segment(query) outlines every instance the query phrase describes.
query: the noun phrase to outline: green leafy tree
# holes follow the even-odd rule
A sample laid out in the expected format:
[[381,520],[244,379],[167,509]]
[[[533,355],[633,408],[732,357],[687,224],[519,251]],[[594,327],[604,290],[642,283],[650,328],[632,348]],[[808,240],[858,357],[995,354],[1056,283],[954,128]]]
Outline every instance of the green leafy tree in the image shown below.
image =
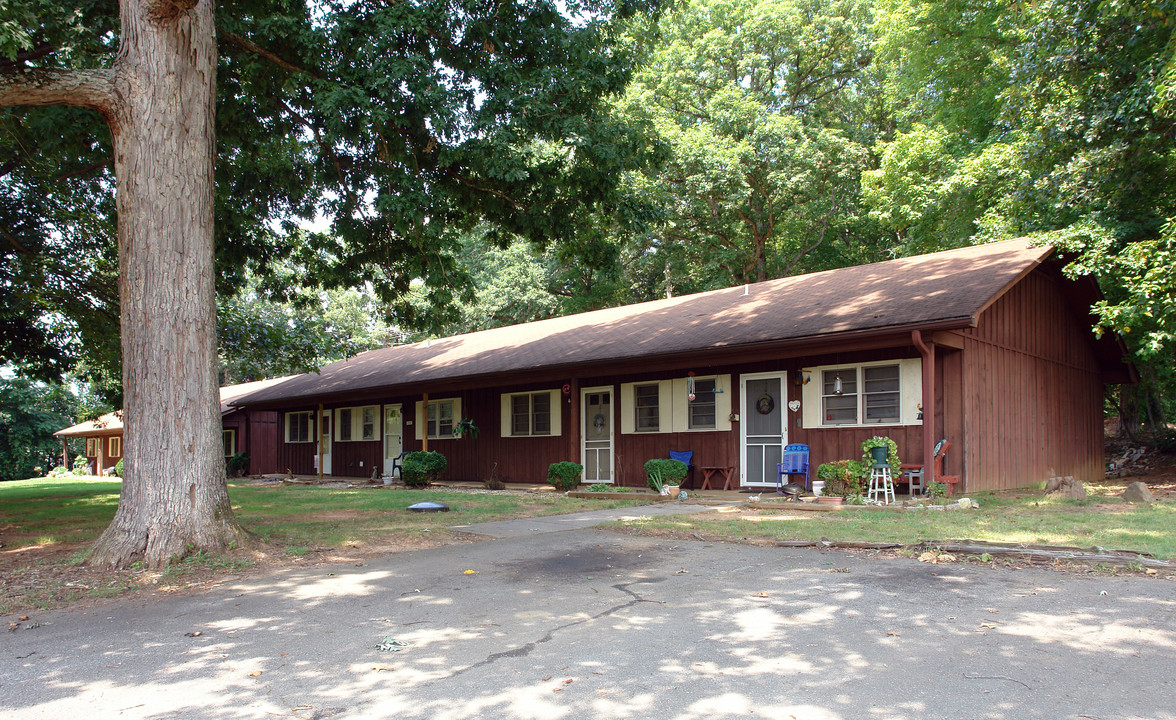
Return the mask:
[[[125,565],[139,558],[156,567],[194,547],[215,549],[245,539],[233,516],[225,488],[217,408],[215,285],[231,290],[250,271],[266,274],[276,261],[291,260],[326,288],[370,286],[406,326],[439,318],[469,286],[456,261],[461,233],[486,219],[494,223],[496,240],[574,238],[583,215],[620,204],[618,179],[643,153],[642,137],[598,112],[602,99],[624,86],[630,62],[614,21],[656,7],[656,2],[455,2],[376,3],[239,0],[214,9],[210,0],[121,0],[118,6],[89,0],[65,6],[40,0],[9,0],[0,30],[0,105],[5,138],[0,174],[13,202],[4,205],[5,258],[56,238],[47,213],[14,217],[36,193],[56,194],[67,207],[52,218],[79,213],[116,187],[117,221],[105,214],[106,228],[117,226],[122,372],[126,417],[126,474],[117,515],[94,549],[92,563]],[[4,306],[4,321],[36,341],[4,346],[22,364],[69,361],[55,329],[63,309],[46,296]],[[52,167],[92,169],[87,198],[67,193]],[[330,233],[295,236],[292,224],[320,213],[330,219]],[[422,318],[404,295],[415,278],[423,282],[431,312]],[[6,290],[32,281],[24,272],[13,275]]]
[[636,239],[650,279],[662,276],[667,293],[676,282],[685,290],[759,280],[838,264],[836,243],[857,243],[858,176],[867,163],[872,131],[865,119],[874,78],[870,74],[869,4],[852,0],[694,0],[663,18],[661,35],[619,107],[633,122],[647,124],[671,153],[662,170],[647,173],[642,188],[666,210],[663,224]]
[[1095,275],[1107,299],[1096,306],[1101,331],[1116,331],[1125,339],[1145,381],[1141,388],[1124,390],[1117,399],[1130,427],[1142,407],[1155,427],[1161,427],[1175,378],[1173,329],[1176,325],[1176,276],[1171,272],[1176,212],[1172,136],[1176,123],[1171,94],[1174,6],[1168,2],[1057,0],[1029,4],[964,0],[883,0],[879,5],[877,56],[886,69],[889,96],[900,122],[895,138],[879,147],[880,167],[864,176],[865,192],[904,253],[1025,235],[1058,245],[1076,258],[1069,271]]
[[60,464],[61,442],[52,434],[69,425],[75,399],[67,387],[61,384],[46,384],[17,376],[9,378],[0,378],[0,482],[44,475],[54,464]]
[[[280,269],[276,277],[265,280],[249,276],[243,290],[218,302],[218,369],[222,386],[291,374],[316,371],[323,365],[389,344],[394,333],[381,319],[383,314],[373,296],[355,289],[314,290],[297,286],[296,274]],[[266,286],[281,286],[280,293]]]

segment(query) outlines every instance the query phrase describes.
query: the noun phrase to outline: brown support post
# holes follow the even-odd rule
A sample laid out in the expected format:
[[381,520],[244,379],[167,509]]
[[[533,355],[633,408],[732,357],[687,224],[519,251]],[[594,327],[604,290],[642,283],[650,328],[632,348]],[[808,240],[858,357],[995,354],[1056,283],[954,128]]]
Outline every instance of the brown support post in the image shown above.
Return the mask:
[[422,440],[422,451],[427,452],[428,450],[428,422],[429,396],[427,392],[423,394],[422,408],[423,408],[422,418],[418,419],[423,423],[423,427],[421,428]]
[[68,469],[71,467],[69,460],[68,445],[68,439],[64,437],[62,439],[62,465]]
[[324,408],[320,401],[318,408],[315,422],[312,426],[315,428],[318,460],[317,465],[318,469],[319,481],[323,480],[324,476],[323,461],[323,425],[322,421]]
[[578,379],[574,378],[568,382],[569,391],[567,401],[569,409],[569,417],[567,426],[569,439],[568,454],[569,459],[573,462],[583,463],[583,459],[580,455],[581,451],[581,440],[580,395]]
[[936,432],[937,422],[935,398],[935,346],[924,342],[920,331],[915,329],[912,333],[912,340],[922,357],[922,386],[923,408],[924,484],[938,480],[934,475],[934,448],[937,441]]

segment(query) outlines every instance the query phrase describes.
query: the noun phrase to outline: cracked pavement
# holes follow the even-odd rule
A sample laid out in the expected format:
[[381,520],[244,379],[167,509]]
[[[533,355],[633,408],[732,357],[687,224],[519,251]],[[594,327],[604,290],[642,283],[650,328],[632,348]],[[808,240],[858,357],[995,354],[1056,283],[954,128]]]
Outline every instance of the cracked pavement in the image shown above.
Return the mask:
[[[497,539],[394,555],[365,565],[300,568],[191,595],[112,603],[90,610],[44,613],[31,619],[41,625],[0,636],[0,716],[14,720],[41,718],[509,718],[803,718],[839,720],[862,718],[1137,718],[1176,720],[1176,584],[1168,580],[930,564],[844,553],[633,537],[566,523],[575,529],[505,534]],[[388,638],[409,643],[395,653],[375,649]]]

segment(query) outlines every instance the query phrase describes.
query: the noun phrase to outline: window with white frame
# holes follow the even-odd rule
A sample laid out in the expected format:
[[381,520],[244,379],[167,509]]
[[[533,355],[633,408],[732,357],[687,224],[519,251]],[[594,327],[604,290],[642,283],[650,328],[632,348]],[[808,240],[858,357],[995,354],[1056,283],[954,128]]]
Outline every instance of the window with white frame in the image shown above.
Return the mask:
[[[812,373],[807,382],[816,381],[820,396],[807,401],[819,400],[819,426],[837,426],[899,424],[911,421],[909,417],[904,421],[904,388],[914,397],[920,398],[919,387],[910,374],[918,372],[918,361],[899,361],[901,362],[819,368],[805,373]],[[920,400],[915,399],[912,411]]]
[[656,383],[650,384],[636,384],[633,389],[635,419],[634,426],[635,432],[658,432],[660,428],[660,386]]
[[222,429],[223,456],[227,458],[232,457],[236,452],[236,429]]
[[365,406],[340,408],[335,410],[335,440],[344,442],[353,441],[377,441],[378,411],[378,406],[374,405]]
[[108,457],[122,457],[122,438],[117,436],[113,436],[108,439]]
[[428,405],[427,418],[427,431],[429,439],[451,438],[453,434],[453,429],[455,422],[455,413],[456,399],[430,401]]
[[688,399],[688,428],[692,430],[697,429],[715,429],[717,417],[716,406],[716,378],[700,378],[693,380],[693,399]]
[[86,450],[85,452],[88,457],[95,457],[98,453],[98,446],[99,438],[86,438]]
[[510,436],[543,436],[552,434],[551,414],[552,410],[552,394],[549,390],[529,393],[518,393],[509,395],[510,413]]
[[314,426],[312,417],[313,413],[308,411],[286,412],[285,435],[286,443],[301,443],[313,441],[312,430]]

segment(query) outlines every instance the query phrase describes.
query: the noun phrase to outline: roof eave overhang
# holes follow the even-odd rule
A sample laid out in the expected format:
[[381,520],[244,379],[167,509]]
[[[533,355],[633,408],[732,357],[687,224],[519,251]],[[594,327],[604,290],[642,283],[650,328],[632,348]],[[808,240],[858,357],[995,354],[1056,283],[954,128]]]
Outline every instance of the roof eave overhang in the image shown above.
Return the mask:
[[342,392],[320,392],[235,405],[238,409],[279,410],[370,398],[376,395],[422,394],[515,384],[632,373],[635,361],[664,371],[735,363],[745,364],[769,360],[887,348],[913,347],[911,336],[913,329],[928,333],[937,331],[958,330],[976,326],[976,315],[915,323],[753,343],[706,347],[690,351],[547,365],[502,372],[481,373],[403,383],[375,385]]

